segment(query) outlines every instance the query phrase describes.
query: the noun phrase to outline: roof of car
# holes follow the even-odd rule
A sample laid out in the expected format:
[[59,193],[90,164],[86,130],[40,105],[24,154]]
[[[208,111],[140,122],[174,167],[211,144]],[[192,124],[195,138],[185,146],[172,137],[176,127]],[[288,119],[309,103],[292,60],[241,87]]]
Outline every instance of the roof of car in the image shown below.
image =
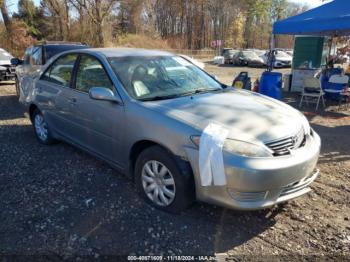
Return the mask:
[[90,52],[98,52],[106,56],[107,57],[115,57],[134,56],[170,56],[174,54],[168,52],[162,51],[145,49],[131,48],[88,48],[90,49],[85,49],[85,51]]
[[67,43],[63,44],[42,44],[36,45],[34,46],[38,46],[53,47],[68,46],[80,46],[88,48],[88,46],[83,44],[72,44]]
[[62,41],[42,41],[44,42],[40,42],[36,45],[87,45],[85,44],[80,42],[76,42]]

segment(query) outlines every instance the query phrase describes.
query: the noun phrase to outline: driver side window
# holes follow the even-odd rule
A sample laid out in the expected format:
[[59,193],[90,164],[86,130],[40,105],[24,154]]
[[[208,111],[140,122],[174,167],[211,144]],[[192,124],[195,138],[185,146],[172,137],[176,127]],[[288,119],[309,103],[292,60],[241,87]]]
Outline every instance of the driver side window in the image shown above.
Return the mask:
[[76,84],[75,88],[80,91],[88,93],[90,88],[95,87],[102,87],[111,89],[113,92],[113,85],[106,72],[100,62],[95,58],[91,56],[86,55],[82,55],[80,60],[79,67],[77,73],[76,80]]

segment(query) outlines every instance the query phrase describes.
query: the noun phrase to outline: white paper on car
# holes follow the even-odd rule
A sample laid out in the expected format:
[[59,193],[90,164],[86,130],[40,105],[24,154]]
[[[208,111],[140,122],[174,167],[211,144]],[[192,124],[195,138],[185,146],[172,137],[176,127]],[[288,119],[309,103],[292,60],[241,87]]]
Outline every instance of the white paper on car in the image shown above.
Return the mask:
[[220,186],[226,185],[226,178],[224,168],[222,149],[226,138],[229,132],[229,130],[217,124],[211,123],[203,130],[200,138],[199,155],[199,169],[201,181],[201,186],[209,186],[213,185]]

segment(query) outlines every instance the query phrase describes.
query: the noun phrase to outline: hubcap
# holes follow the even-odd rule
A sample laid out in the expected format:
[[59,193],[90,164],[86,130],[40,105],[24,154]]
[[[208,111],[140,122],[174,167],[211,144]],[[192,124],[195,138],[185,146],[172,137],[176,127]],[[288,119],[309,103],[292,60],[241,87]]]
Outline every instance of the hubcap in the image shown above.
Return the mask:
[[142,172],[142,182],[143,188],[146,194],[151,201],[156,204],[160,206],[166,206],[170,205],[173,201],[175,197],[175,193],[176,191],[174,178],[168,168],[163,164],[155,160],[151,160],[146,163],[143,167]]
[[42,115],[36,113],[34,121],[35,129],[37,134],[40,139],[40,140],[45,141],[47,139],[48,133],[47,125]]

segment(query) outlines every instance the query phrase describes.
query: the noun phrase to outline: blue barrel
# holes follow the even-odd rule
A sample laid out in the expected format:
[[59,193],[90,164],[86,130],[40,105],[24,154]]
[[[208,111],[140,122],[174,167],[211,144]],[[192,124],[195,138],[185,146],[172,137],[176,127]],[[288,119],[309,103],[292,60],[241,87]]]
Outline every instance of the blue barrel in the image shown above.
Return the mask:
[[277,99],[281,99],[282,95],[282,73],[274,72],[267,72],[267,71],[262,74],[260,81],[259,88],[259,93],[263,94],[270,97]]

